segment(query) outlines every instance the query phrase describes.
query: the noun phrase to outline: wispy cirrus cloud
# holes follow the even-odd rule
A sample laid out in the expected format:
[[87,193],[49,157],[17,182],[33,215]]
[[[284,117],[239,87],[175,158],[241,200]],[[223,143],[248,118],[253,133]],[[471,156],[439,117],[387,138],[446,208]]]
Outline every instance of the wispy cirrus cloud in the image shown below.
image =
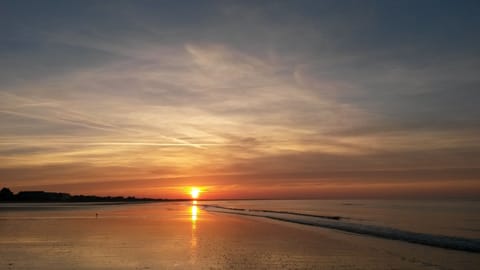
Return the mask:
[[[229,194],[228,190],[258,188],[257,196],[269,188],[285,196],[285,190],[298,188],[301,194],[310,194],[308,186],[319,192],[325,185],[326,179],[341,190],[347,170],[350,185],[388,186],[391,177],[413,189],[415,185],[409,180],[417,171],[416,183],[430,183],[445,170],[457,171],[465,186],[478,187],[475,181],[478,158],[478,108],[474,101],[478,99],[478,38],[472,38],[474,26],[478,19],[467,4],[450,7],[441,6],[435,14],[421,2],[413,10],[402,2],[393,8],[391,4],[319,3],[312,2],[251,4],[234,2],[187,6],[141,2],[75,4],[75,17],[70,8],[58,3],[62,14],[51,16],[52,9],[33,17],[29,8],[7,7],[11,13],[1,17],[3,37],[0,41],[0,55],[6,62],[0,69],[0,168],[9,172],[11,187],[67,186],[83,188],[94,182],[104,183],[105,192],[127,188],[140,192],[159,192],[160,187],[174,191],[179,186],[197,182]],[[447,173],[442,182],[452,183],[456,178],[454,173]],[[413,18],[421,18],[422,24],[412,24]],[[458,18],[470,18],[473,23],[467,24]],[[136,177],[143,180],[134,185]],[[34,176],[41,171],[44,176]]]

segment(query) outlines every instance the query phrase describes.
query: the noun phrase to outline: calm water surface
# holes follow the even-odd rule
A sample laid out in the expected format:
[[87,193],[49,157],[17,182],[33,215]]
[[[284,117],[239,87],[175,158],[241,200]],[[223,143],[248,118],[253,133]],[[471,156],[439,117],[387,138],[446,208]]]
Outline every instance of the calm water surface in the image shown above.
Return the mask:
[[366,236],[347,234],[333,230],[293,224],[285,226],[280,222],[262,218],[212,212],[201,205],[206,204],[237,208],[282,211],[320,215],[340,216],[349,222],[378,225],[418,232],[467,237],[471,239],[479,238],[480,220],[477,215],[480,209],[479,202],[400,201],[294,200],[239,201],[199,201],[197,205],[187,202],[165,203],[121,204],[116,205],[87,203],[0,204],[0,269],[293,269],[349,269],[444,269],[438,267],[447,265],[449,269],[474,269],[480,262],[476,253],[442,249]]
[[432,201],[376,200],[255,200],[249,201],[227,201],[211,202],[211,204],[217,204],[223,206],[238,208],[264,210],[286,211],[298,213],[304,213],[317,215],[340,216],[356,223],[376,225],[383,226],[416,232],[473,238],[480,238],[480,201]]

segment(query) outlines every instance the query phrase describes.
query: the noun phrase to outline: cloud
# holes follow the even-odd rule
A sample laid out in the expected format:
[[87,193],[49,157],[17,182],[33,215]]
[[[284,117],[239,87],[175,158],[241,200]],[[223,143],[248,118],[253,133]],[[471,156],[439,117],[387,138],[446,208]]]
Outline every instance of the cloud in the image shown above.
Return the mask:
[[[134,178],[146,179],[138,188],[157,190],[165,183],[165,188],[174,190],[176,185],[190,184],[207,177],[204,183],[226,192],[221,183],[230,188],[256,184],[263,187],[277,183],[284,188],[297,187],[310,196],[306,185],[316,187],[328,177],[333,181],[362,181],[369,185],[394,178],[410,183],[409,178],[428,181],[441,176],[443,171],[457,172],[463,180],[474,181],[478,160],[478,109],[475,103],[479,81],[478,38],[472,38],[478,19],[467,4],[446,8],[442,3],[436,11],[421,3],[415,3],[413,11],[408,4],[372,3],[303,2],[293,3],[222,3],[179,5],[171,3],[160,9],[155,2],[126,3],[100,3],[69,6],[45,3],[45,13],[35,13],[22,5],[7,5],[10,15],[1,17],[3,36],[0,45],[0,56],[8,62],[0,68],[0,153],[1,169],[23,186],[70,185],[80,187],[96,181],[104,183],[104,188],[134,187]],[[155,168],[168,171],[169,179],[184,179],[176,184],[149,172]],[[448,172],[448,181],[453,179],[455,174]]]

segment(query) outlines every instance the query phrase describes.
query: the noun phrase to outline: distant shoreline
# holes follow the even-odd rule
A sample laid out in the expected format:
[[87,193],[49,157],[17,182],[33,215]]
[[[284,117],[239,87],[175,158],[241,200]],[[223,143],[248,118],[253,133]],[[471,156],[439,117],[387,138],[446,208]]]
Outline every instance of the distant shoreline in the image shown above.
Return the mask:
[[137,198],[133,196],[124,197],[122,196],[107,196],[85,195],[72,195],[68,193],[39,191],[21,191],[15,194],[8,188],[5,187],[0,190],[0,202],[17,203],[83,203],[87,202],[124,203],[154,202],[164,202],[187,201],[191,201],[191,199],[165,199],[143,198]]
[[125,204],[139,204],[144,203],[167,202],[181,202],[185,201],[189,202],[193,200],[187,199],[148,199],[144,200],[142,199],[138,199],[140,200],[127,201],[129,200],[121,201],[106,201],[102,200],[98,201],[41,201],[43,200],[37,201],[20,201],[16,200],[14,201],[10,201],[0,200],[0,205],[1,203],[22,204],[35,203],[44,204],[49,203],[60,204],[64,203],[65,204],[83,204],[96,203],[104,205]]

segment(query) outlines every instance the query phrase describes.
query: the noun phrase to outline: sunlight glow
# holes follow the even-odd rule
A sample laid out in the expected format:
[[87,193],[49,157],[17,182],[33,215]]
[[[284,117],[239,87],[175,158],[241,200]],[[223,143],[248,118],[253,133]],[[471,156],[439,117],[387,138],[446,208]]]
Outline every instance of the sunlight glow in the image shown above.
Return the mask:
[[200,189],[195,187],[192,187],[190,194],[191,194],[192,199],[196,199],[198,198],[200,193]]

